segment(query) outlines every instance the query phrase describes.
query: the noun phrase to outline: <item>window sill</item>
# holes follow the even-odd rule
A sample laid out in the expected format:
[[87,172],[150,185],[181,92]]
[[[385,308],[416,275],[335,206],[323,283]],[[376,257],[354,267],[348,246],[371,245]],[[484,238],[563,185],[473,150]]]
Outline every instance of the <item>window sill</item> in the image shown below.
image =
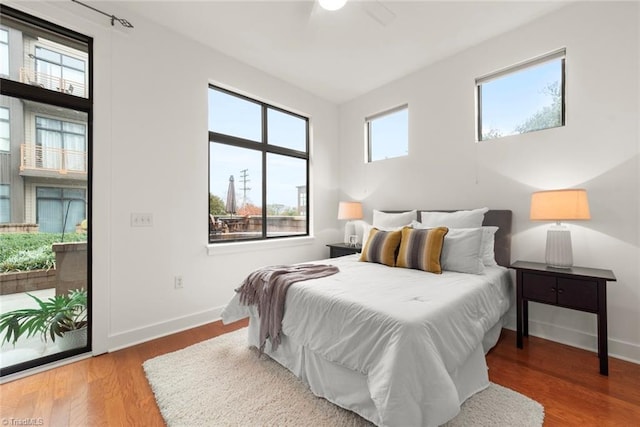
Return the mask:
[[207,244],[207,255],[212,256],[239,253],[255,252],[280,248],[286,248],[300,246],[310,245],[315,242],[315,238],[312,236],[304,236],[306,237],[285,238],[269,240],[252,241],[244,242],[236,242],[220,244]]

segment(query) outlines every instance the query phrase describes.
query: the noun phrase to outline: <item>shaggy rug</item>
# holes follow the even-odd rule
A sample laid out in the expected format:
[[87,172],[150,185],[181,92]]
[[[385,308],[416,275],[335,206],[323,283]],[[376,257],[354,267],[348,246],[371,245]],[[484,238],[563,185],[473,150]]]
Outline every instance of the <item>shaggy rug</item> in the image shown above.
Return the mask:
[[[193,426],[372,426],[369,422],[356,415],[312,394],[306,385],[287,370],[266,356],[258,357],[256,349],[248,346],[246,342],[247,329],[241,329],[147,361],[142,365],[155,395],[158,406],[165,421],[169,427]],[[540,404],[516,392],[492,383],[487,389],[473,396],[464,403],[458,416],[449,422],[446,426],[541,426],[544,418],[544,409]],[[261,390],[271,390],[267,394]]]

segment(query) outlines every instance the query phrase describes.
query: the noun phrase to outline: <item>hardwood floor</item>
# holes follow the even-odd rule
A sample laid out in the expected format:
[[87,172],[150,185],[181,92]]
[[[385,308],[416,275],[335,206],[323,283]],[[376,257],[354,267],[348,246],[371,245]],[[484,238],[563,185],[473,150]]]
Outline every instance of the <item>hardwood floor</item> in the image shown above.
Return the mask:
[[[147,359],[170,352],[245,326],[245,321],[226,326],[217,322],[108,354],[88,359],[8,383],[0,386],[0,421],[5,425],[17,425],[23,419],[34,419],[31,425],[55,426],[158,426],[164,425],[141,365]],[[609,377],[598,375],[598,357],[593,353],[533,337],[525,338],[525,349],[517,350],[514,331],[503,330],[499,343],[487,356],[491,381],[525,394],[545,406],[545,426],[634,426],[640,423],[640,365],[610,358]]]
[[516,332],[503,329],[499,344],[487,354],[490,380],[526,395],[541,403],[545,408],[545,426],[640,426],[640,365],[609,357],[609,377],[599,375],[599,360],[596,353],[583,350],[530,336],[524,338],[524,349],[516,349]]

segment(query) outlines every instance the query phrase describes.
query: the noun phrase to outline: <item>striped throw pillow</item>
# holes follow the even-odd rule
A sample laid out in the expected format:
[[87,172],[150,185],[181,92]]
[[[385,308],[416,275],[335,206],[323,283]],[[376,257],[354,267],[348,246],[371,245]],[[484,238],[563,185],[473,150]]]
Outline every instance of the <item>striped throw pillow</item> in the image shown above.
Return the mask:
[[376,228],[372,228],[364,248],[363,249],[361,254],[360,261],[370,262],[383,264],[391,267],[395,266],[395,257],[401,238],[401,231],[383,231]]
[[444,239],[448,231],[448,227],[439,227],[427,229],[414,229],[409,227],[405,227],[401,230],[402,235],[400,247],[396,263],[397,267],[416,269],[439,274],[442,272],[440,261]]

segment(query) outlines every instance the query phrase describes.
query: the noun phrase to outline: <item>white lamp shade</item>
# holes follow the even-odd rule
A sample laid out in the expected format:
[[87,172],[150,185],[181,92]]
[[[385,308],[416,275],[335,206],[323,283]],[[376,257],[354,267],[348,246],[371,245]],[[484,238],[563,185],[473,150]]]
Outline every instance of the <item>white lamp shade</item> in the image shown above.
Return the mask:
[[363,219],[362,206],[361,202],[345,201],[340,201],[339,204],[338,215],[338,219],[342,220],[346,220]]
[[565,220],[590,220],[590,214],[587,193],[585,189],[566,189],[562,190],[555,190],[534,192],[531,197],[530,215],[530,219],[536,221],[555,221],[559,222]]
[[550,228],[547,232],[545,259],[547,266],[561,268],[570,268],[573,264],[571,236],[568,228],[560,225],[560,221],[573,220],[590,220],[590,214],[586,189],[564,189],[562,190],[555,190],[534,192],[531,197],[530,219],[536,221],[556,221],[557,225]]

